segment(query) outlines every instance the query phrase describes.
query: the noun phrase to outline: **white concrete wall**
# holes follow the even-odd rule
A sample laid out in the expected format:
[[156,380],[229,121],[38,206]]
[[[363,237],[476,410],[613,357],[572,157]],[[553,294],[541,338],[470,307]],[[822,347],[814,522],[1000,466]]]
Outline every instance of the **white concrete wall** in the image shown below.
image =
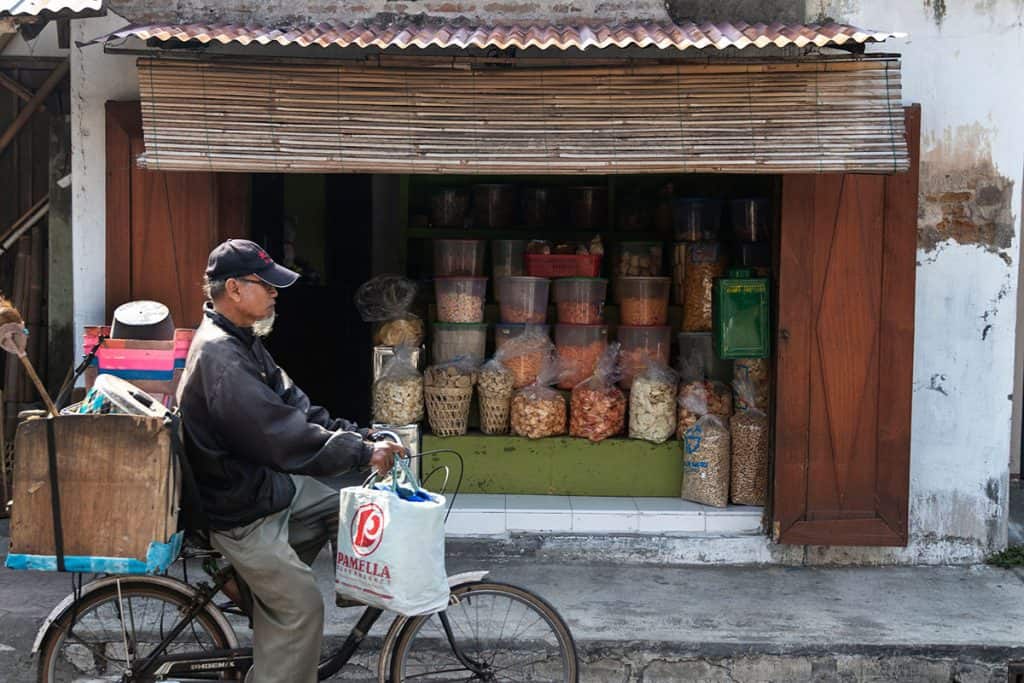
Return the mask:
[[[102,44],[79,48],[75,44],[115,30],[125,25],[125,21],[114,14],[99,18],[72,21],[71,76],[72,122],[72,208],[74,283],[75,300],[73,329],[81,330],[85,325],[103,323],[105,319],[105,190],[106,186],[105,145],[105,103],[109,100],[136,100],[139,96],[134,57],[104,54]],[[75,357],[81,354],[80,348],[76,348]]]
[[49,22],[36,38],[27,42],[20,33],[14,36],[3,51],[3,56],[17,56],[21,57],[30,56],[41,57],[68,56],[68,50],[61,50],[58,45],[57,26],[55,22]]
[[[1024,126],[1020,125],[1024,102],[1019,72],[1024,60],[1024,5],[1018,0],[946,0],[942,3],[919,0],[838,0],[831,2],[808,0],[808,17],[822,14],[863,27],[907,31],[911,37],[872,49],[903,53],[903,100],[922,105],[922,167],[920,220],[923,228],[949,219],[948,193],[959,189],[974,196],[967,199],[961,229],[951,229],[951,239],[937,240],[922,237],[918,254],[911,486],[912,548],[890,557],[924,559],[937,555],[959,560],[974,559],[1005,544],[1013,395],[1022,172],[1024,168]],[[1002,200],[1011,204],[1011,234],[995,240],[984,234],[992,212],[980,205],[979,188],[999,185],[1005,190],[1007,181],[1013,184]],[[980,227],[972,238],[971,224]]]

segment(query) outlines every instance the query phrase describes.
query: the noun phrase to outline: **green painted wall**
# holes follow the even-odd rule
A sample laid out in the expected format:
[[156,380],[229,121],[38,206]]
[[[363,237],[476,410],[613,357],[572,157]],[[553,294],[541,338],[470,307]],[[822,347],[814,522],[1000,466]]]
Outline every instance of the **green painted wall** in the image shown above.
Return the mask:
[[[519,437],[507,437],[471,434],[464,436],[443,438],[430,435],[423,435],[422,446],[424,453],[440,449],[452,449],[461,454],[466,462],[461,493],[492,493],[603,496],[675,497],[680,495],[682,472],[682,443],[674,439],[659,445],[637,440],[615,438],[594,444],[582,439],[560,437],[535,440]],[[459,462],[452,454],[424,455],[422,472],[427,473],[441,465],[449,465],[452,477],[448,489],[453,489],[459,470]]]

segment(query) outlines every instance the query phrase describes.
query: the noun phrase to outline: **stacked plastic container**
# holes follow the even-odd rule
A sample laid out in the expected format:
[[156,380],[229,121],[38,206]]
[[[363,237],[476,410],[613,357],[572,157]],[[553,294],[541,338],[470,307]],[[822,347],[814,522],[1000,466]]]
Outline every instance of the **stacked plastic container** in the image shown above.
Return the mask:
[[601,355],[608,346],[608,327],[604,323],[604,309],[608,283],[606,279],[591,277],[573,277],[554,280],[553,297],[556,307],[558,322],[555,329],[555,345],[562,368],[562,373],[558,387],[565,389],[571,389],[591,376]]
[[434,241],[434,263],[437,322],[432,329],[431,363],[436,364],[447,362],[461,357],[471,357],[479,364],[485,357],[487,326],[483,321],[488,278],[484,276],[485,241],[468,239],[440,239]]

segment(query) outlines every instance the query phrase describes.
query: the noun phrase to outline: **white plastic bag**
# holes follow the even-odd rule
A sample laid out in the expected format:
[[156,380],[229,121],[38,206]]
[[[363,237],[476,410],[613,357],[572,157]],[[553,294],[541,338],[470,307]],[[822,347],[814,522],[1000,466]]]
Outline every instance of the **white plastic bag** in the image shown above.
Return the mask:
[[433,613],[445,609],[450,596],[445,565],[445,497],[423,490],[403,462],[397,460],[395,468],[387,479],[372,486],[347,487],[340,491],[340,510],[335,587],[339,595],[407,616]]

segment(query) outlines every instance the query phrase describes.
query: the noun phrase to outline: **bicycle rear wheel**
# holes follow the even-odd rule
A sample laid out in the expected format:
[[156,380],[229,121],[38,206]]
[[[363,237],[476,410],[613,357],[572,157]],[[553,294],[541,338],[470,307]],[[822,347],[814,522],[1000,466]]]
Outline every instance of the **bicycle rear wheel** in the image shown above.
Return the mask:
[[[444,612],[412,618],[399,635],[391,665],[391,681],[520,681],[562,683],[576,683],[578,679],[578,660],[572,635],[558,612],[538,596],[515,586],[491,582],[480,582],[453,588],[453,601]],[[440,614],[447,616],[454,642],[450,644]],[[453,650],[454,644],[464,656],[461,660]]]
[[[150,653],[174,627],[189,606],[189,598],[179,591],[145,579],[125,579],[118,584],[112,584],[85,595],[77,604],[74,610],[70,609],[55,621],[41,649],[38,670],[38,683],[92,683],[104,681],[119,681],[133,661]],[[163,653],[200,652],[231,647],[231,638],[205,609],[170,644]]]

